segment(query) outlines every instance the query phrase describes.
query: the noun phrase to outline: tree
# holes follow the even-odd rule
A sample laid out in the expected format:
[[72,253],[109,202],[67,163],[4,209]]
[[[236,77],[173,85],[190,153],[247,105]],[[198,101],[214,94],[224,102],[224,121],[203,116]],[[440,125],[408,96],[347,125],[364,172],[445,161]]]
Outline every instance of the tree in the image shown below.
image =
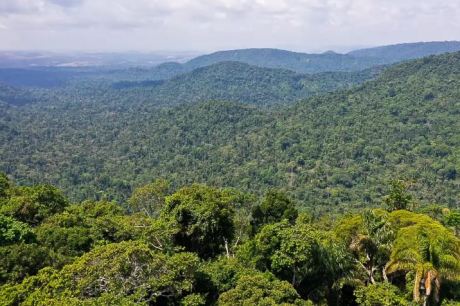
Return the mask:
[[0,203],[0,213],[11,216],[20,221],[25,222],[33,226],[36,226],[46,218],[52,215],[63,211],[68,204],[68,202],[60,190],[52,186],[46,185],[37,185],[39,186],[27,187],[19,187],[15,189],[10,197],[6,202]]
[[117,242],[132,240],[143,240],[156,250],[169,251],[173,249],[172,242],[172,235],[176,232],[177,228],[171,222],[167,222],[163,219],[153,219],[141,213],[127,215],[119,205],[113,202],[101,201],[96,202],[92,201],[88,201],[81,203],[68,206],[64,212],[51,216],[34,229],[39,243],[48,247],[61,255],[68,257],[80,256],[92,249],[94,246]]
[[7,192],[10,187],[10,182],[8,178],[5,173],[0,172],[0,198],[5,197],[7,196]]
[[394,238],[394,232],[391,225],[388,221],[388,217],[386,211],[376,210],[368,210],[360,215],[342,219],[336,229],[336,235],[342,238],[348,246],[354,257],[355,261],[366,275],[364,282],[366,284],[374,284],[380,280],[384,280],[386,277],[384,268],[389,259]]
[[460,234],[460,212],[452,211],[454,212],[448,212],[446,216],[444,218],[444,223],[448,226],[453,228],[456,235],[459,236]]
[[32,242],[35,240],[35,236],[32,230],[28,224],[18,221],[11,217],[5,216],[0,214],[0,246],[3,246],[15,243],[22,242]]
[[178,229],[174,237],[175,243],[189,251],[198,253],[203,258],[209,258],[214,257],[224,251],[229,252],[229,246],[234,236],[234,209],[232,203],[232,197],[220,190],[202,185],[191,185],[193,186],[183,188],[166,198],[166,204],[162,214],[163,218],[172,220],[176,225]]
[[108,295],[114,300],[128,300],[132,303],[147,304],[179,304],[181,300],[193,292],[196,281],[196,273],[199,263],[199,259],[195,254],[187,253],[181,253],[170,256],[153,251],[143,242],[129,241],[98,247],[79,258],[71,264],[65,266],[59,271],[48,268],[40,271],[38,275],[27,278],[21,283],[17,285],[10,285],[0,288],[0,304],[35,304],[47,300],[68,300],[78,304],[89,303],[87,304],[101,303],[101,299],[107,300]]
[[[242,262],[249,263],[261,271],[269,271],[281,279],[289,281],[302,297],[308,297],[315,301],[335,298],[334,286],[339,287],[338,281],[347,275],[353,267],[344,247],[337,241],[331,239],[331,233],[315,230],[310,224],[297,224],[293,226],[285,220],[279,223],[265,225],[255,237],[243,245],[237,254],[238,259]],[[315,294],[319,291],[323,293],[321,295]],[[314,292],[314,296],[309,296]]]
[[217,302],[217,300],[222,293],[232,289],[237,285],[237,281],[243,276],[258,273],[255,269],[246,267],[245,265],[235,258],[232,257],[228,258],[223,256],[212,261],[208,261],[203,263],[199,271],[201,276],[197,287],[200,292],[207,295],[207,303],[213,305]]
[[134,212],[141,212],[145,214],[150,217],[157,217],[160,213],[163,208],[165,201],[164,202],[165,197],[168,193],[170,187],[170,183],[163,179],[158,179],[153,182],[144,186],[135,189],[131,196],[128,200],[128,205],[130,209]]
[[260,272],[250,275],[243,276],[238,280],[235,288],[223,293],[219,298],[219,305],[284,305],[313,305],[305,301],[301,300],[294,288],[287,282],[278,280],[269,274]]
[[382,283],[378,283],[372,284],[368,286],[363,286],[356,289],[354,293],[356,297],[356,301],[359,305],[366,306],[381,306],[408,305],[408,303],[403,297],[396,286],[394,286],[387,282]]
[[405,182],[401,180],[394,180],[390,182],[390,191],[388,195],[384,198],[384,202],[387,208],[390,212],[397,210],[408,209],[410,204],[412,200],[412,196],[407,192],[407,186]]
[[21,243],[0,247],[0,284],[21,282],[27,276],[35,275],[39,270],[45,267],[54,265],[58,266],[62,263],[60,259],[53,256],[52,251],[43,246],[33,243],[28,244],[21,242]]
[[398,229],[396,237],[389,261],[386,267],[386,274],[393,274],[397,272],[401,272],[406,274],[411,273],[414,275],[413,282],[413,297],[414,301],[419,302],[423,300],[438,303],[440,299],[442,279],[449,280],[460,281],[460,240],[448,229],[444,227],[438,222],[425,215],[416,214],[406,211],[395,211],[389,215],[390,222],[395,225]]
[[266,194],[264,199],[261,204],[254,207],[252,213],[252,219],[251,223],[254,234],[257,233],[261,226],[267,224],[276,223],[281,221],[286,220],[292,224],[294,223],[298,215],[295,203],[289,199],[285,193],[279,191],[271,190]]
[[271,255],[271,268],[274,273],[280,276],[284,279],[290,279],[293,286],[297,287],[306,279],[318,273],[318,268],[322,262],[322,250],[318,235],[311,227],[303,225],[304,226],[298,226],[285,228],[280,235],[281,239],[279,247]]

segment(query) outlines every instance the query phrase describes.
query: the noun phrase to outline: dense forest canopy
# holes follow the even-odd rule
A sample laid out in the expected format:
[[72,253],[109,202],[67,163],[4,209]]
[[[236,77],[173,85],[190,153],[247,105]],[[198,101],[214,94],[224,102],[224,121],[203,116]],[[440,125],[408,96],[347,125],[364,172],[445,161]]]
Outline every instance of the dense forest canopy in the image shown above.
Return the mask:
[[[459,98],[460,52],[412,61],[387,68],[374,79],[356,87],[310,98],[292,105],[267,109],[238,103],[242,91],[234,91],[235,102],[184,102],[175,107],[158,105],[149,87],[117,89],[103,82],[85,83],[66,88],[36,91],[40,101],[23,107],[6,106],[1,109],[0,123],[1,155],[0,168],[21,183],[48,182],[61,187],[73,200],[94,199],[126,199],[134,188],[156,178],[169,178],[177,187],[195,182],[209,183],[218,186],[229,186],[262,193],[270,187],[282,188],[305,205],[321,210],[340,210],[371,205],[381,199],[384,193],[380,184],[392,178],[401,178],[411,182],[410,190],[418,194],[418,201],[423,204],[440,203],[455,207],[459,206]],[[193,84],[203,89],[198,91],[207,99],[207,93],[216,92],[216,78],[225,87],[220,70],[239,66],[251,76],[255,73],[270,80],[296,75],[284,70],[264,70],[238,63],[224,63],[192,72],[152,88],[171,88],[187,97],[188,89],[180,91],[182,84]],[[281,97],[285,91],[284,86],[274,87],[262,81],[247,94],[268,91]],[[232,92],[229,87],[225,94],[231,101]],[[325,80],[336,74],[320,74]],[[204,71],[213,71],[207,79]],[[167,94],[169,100],[174,94]]]
[[164,180],[154,181],[136,190],[127,202],[89,201],[71,204],[61,191],[49,185],[18,186],[1,173],[0,183],[0,305],[281,305],[438,305],[457,305],[460,300],[460,240],[458,236],[460,225],[460,211],[438,206],[409,208],[412,198],[404,181],[392,181],[384,200],[374,209],[367,209],[355,214],[315,217],[307,210],[299,211],[295,202],[282,191],[270,190],[261,198],[236,189],[218,188],[194,184],[175,190]]
[[195,69],[191,72],[174,77],[170,80],[135,82],[115,82],[113,87],[122,91],[118,94],[128,95],[132,97],[145,97],[145,103],[167,106],[215,100],[231,102],[238,102],[258,105],[287,104],[295,102],[307,97],[350,87],[371,79],[384,68],[378,67],[357,72],[338,72],[320,73],[311,75],[299,74],[289,70],[264,68],[253,66],[239,62],[221,62],[213,65]]
[[[0,69],[0,305],[342,305],[347,306],[460,305],[460,53],[456,42],[396,45],[341,54],[331,53],[312,55],[269,49],[234,50],[198,57],[184,64],[166,63],[153,68],[117,68],[109,67]],[[424,57],[391,65],[386,64],[418,57]]]

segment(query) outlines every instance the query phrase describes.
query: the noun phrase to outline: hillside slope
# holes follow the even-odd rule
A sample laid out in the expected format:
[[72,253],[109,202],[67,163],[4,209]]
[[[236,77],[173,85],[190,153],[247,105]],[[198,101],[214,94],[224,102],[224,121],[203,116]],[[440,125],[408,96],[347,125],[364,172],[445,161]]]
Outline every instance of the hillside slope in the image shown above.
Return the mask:
[[289,70],[257,67],[239,62],[221,62],[213,65],[195,69],[191,72],[180,75],[165,81],[119,82],[114,84],[114,88],[121,89],[118,94],[127,95],[136,100],[136,96],[145,98],[145,103],[170,106],[174,105],[215,100],[261,105],[282,104],[291,103],[307,97],[348,87],[361,83],[375,76],[381,69],[371,69],[360,72],[344,72],[324,73],[311,75],[299,74]]
[[326,209],[340,209],[339,204],[361,207],[378,203],[383,193],[379,186],[393,178],[402,178],[411,182],[420,204],[437,203],[458,206],[460,197],[460,134],[460,52],[407,62],[388,69],[376,79],[353,89],[311,98],[290,107],[267,110],[235,103],[209,102],[198,104],[185,104],[173,109],[160,109],[146,103],[103,104],[95,102],[60,102],[51,107],[44,107],[39,103],[24,109],[7,109],[4,124],[16,133],[13,137],[6,129],[0,130],[0,168],[24,183],[36,181],[49,181],[62,187],[74,198],[99,197],[108,193],[124,199],[130,192],[133,185],[143,184],[156,177],[165,177],[172,180],[176,186],[193,182],[205,182],[215,185],[235,186],[258,192],[274,187],[286,189],[305,205]]

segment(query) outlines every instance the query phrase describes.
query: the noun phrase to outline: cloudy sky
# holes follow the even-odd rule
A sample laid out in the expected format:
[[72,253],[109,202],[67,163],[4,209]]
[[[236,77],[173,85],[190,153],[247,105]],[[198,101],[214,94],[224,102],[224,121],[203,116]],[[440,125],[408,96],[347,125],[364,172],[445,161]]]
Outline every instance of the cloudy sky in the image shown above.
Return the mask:
[[304,51],[318,51],[332,49],[341,51],[348,48],[404,42],[443,40],[460,40],[460,0],[455,0],[0,0],[0,50],[28,50],[135,51],[209,51],[222,49],[256,47],[273,47]]

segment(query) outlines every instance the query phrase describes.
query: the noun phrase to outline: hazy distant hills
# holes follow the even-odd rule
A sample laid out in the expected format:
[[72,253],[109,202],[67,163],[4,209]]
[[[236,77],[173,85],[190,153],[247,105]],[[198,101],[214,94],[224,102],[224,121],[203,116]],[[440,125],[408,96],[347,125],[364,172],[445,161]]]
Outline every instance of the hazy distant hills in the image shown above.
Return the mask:
[[[20,68],[10,69],[0,68],[0,82],[15,86],[43,87],[47,88],[65,85],[76,78],[99,81],[103,79],[107,82],[134,81],[138,82],[149,81],[167,80],[183,74],[189,73],[196,69],[224,62],[238,62],[264,68],[272,68],[288,70],[301,74],[314,74],[326,72],[353,72],[415,58],[460,50],[460,42],[446,42],[410,43],[358,50],[343,54],[339,54],[331,51],[320,54],[309,54],[276,49],[248,49],[221,51],[196,57],[183,63],[188,55],[174,56],[175,62],[168,61],[170,57],[151,54],[80,54],[58,55],[50,53],[18,52],[0,52],[0,67],[16,66]],[[215,67],[207,71],[211,74],[215,73]],[[196,74],[202,78],[203,70]]]
[[[159,106],[172,106],[212,100],[216,100],[258,105],[288,104],[315,95],[340,89],[348,88],[361,83],[372,78],[383,69],[378,67],[355,72],[330,72],[314,74],[302,74],[285,69],[266,68],[247,64],[240,62],[220,62],[207,66],[198,68],[163,80],[148,79],[148,69],[135,69],[108,71],[93,71],[85,69],[51,68],[41,69],[0,69],[0,80],[9,83],[8,88],[0,88],[0,97],[4,96],[3,101],[14,105],[21,105],[34,102],[34,99],[26,99],[27,95],[19,92],[33,92],[35,87],[41,88],[50,93],[62,94],[57,92],[60,88],[66,92],[75,91],[82,95],[89,96],[97,100],[103,95],[98,91],[104,91],[104,99],[140,104],[147,104]],[[102,99],[99,103],[107,103]],[[126,81],[133,79],[139,81]]]
[[365,58],[358,58],[351,56],[332,52],[328,52],[321,54],[310,54],[293,52],[284,50],[272,49],[245,49],[241,50],[222,51],[198,57],[191,60],[184,64],[185,68],[192,69],[224,61],[237,61],[258,66],[272,68],[280,68],[292,70],[301,73],[316,73],[330,71],[355,71],[364,69],[374,65],[374,60]]
[[246,49],[223,51],[197,57],[181,65],[177,63],[169,63],[160,65],[156,68],[164,73],[168,67],[180,72],[189,71],[201,67],[225,61],[236,61],[267,68],[278,68],[287,69],[301,73],[314,73],[340,71],[358,71],[378,65],[383,65],[405,60],[413,59],[421,57],[449,52],[460,51],[460,42],[453,41],[451,42],[427,42],[401,44],[358,50],[350,52],[346,54],[341,54],[329,51],[321,54],[311,54],[294,52],[276,49]]
[[365,57],[378,59],[382,60],[383,63],[388,64],[409,59],[419,58],[431,55],[436,55],[449,52],[455,52],[460,50],[460,41],[446,41],[444,42],[431,42],[409,43],[399,44],[379,47],[356,50],[348,53],[348,55],[359,57]]
[[378,73],[380,69],[370,69],[359,72],[336,72],[313,74],[301,74],[285,69],[266,68],[250,65],[240,62],[219,62],[177,76],[165,81],[119,82],[114,84],[114,88],[120,89],[122,94],[127,94],[133,97],[147,97],[145,102],[157,105],[172,105],[204,101],[215,100],[263,105],[291,103],[306,97],[349,87],[363,82],[371,78]]

